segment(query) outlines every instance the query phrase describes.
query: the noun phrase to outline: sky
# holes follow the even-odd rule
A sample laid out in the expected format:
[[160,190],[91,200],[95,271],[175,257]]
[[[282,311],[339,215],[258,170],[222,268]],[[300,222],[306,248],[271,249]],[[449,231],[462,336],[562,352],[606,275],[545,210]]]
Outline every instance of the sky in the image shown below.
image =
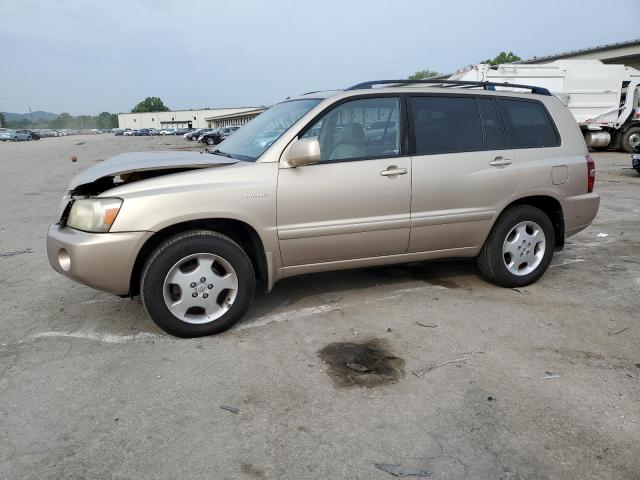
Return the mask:
[[0,0],[0,111],[24,113],[31,109],[78,115],[128,111],[146,96],[159,96],[171,110],[224,107],[270,105],[289,96],[316,90],[341,88],[370,79],[403,78],[418,70],[431,69],[446,73],[510,50],[523,58],[527,58],[639,38],[640,0],[528,0],[460,0],[452,1],[388,0],[228,0],[224,1],[130,0]]

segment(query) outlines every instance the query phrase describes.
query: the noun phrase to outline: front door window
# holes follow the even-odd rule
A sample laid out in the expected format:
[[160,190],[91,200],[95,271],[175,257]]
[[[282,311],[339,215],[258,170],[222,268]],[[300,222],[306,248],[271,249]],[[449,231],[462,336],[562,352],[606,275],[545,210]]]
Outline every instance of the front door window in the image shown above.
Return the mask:
[[400,155],[400,135],[398,124],[399,98],[395,97],[383,97],[355,100],[344,103],[333,109],[312,125],[302,138],[310,138],[317,137],[320,144],[321,162],[351,160],[383,157],[388,158]]

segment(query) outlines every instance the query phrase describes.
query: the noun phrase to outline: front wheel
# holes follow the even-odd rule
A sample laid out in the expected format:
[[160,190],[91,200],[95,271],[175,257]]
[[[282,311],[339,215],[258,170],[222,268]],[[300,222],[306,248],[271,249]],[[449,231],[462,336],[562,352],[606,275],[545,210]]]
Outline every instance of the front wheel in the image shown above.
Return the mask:
[[521,205],[510,208],[498,219],[487,239],[477,259],[478,265],[483,275],[492,282],[505,287],[521,287],[534,283],[544,274],[552,259],[555,246],[555,236],[553,224],[547,215],[539,209],[528,205]]
[[252,263],[242,248],[227,236],[211,231],[193,231],[176,235],[161,244],[149,258],[144,268],[141,283],[141,294],[143,303],[149,315],[160,328],[169,333],[181,337],[195,337],[219,333],[229,328],[241,319],[250,305],[255,289],[255,276]]
[[210,146],[215,144],[215,142],[213,138],[209,137],[206,140],[207,145],[211,145]]

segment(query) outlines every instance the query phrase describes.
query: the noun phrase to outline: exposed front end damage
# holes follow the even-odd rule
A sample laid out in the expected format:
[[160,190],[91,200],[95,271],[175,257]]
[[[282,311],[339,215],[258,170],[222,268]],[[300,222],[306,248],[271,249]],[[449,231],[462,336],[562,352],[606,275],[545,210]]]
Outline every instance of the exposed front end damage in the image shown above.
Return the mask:
[[93,202],[104,201],[103,193],[108,192],[105,196],[116,195],[119,187],[164,176],[236,163],[236,161],[215,155],[195,152],[159,152],[155,153],[134,153],[121,155],[91,167],[75,177],[61,200],[58,212],[58,222],[50,226],[47,238],[47,250],[49,262],[56,271],[76,281],[97,289],[123,296],[128,295],[130,278],[137,254],[153,233],[142,228],[137,231],[113,232],[108,227],[100,231],[79,227],[69,218],[75,203],[82,201]]
[[59,224],[64,226],[74,200],[89,198],[100,195],[109,190],[136,182],[198,169],[209,168],[237,163],[237,160],[223,157],[214,154],[198,152],[172,152],[141,152],[122,154],[100,163],[84,171],[74,178],[70,184],[67,192],[63,197],[58,213]]

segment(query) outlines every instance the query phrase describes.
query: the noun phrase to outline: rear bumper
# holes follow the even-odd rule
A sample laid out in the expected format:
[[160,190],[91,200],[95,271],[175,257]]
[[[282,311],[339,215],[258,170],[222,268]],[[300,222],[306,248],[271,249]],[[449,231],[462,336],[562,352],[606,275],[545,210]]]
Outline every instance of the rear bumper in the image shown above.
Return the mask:
[[600,196],[596,193],[589,193],[580,195],[564,197],[561,200],[564,215],[565,225],[565,233],[566,237],[573,235],[586,228],[590,225],[598,212],[600,201]]
[[50,264],[58,272],[78,282],[96,289],[119,295],[128,295],[130,288],[130,280],[136,258],[145,241],[151,236],[153,232],[138,232],[106,233],[100,234],[84,232],[67,227],[61,228],[58,224],[50,226],[47,237],[47,253]]

